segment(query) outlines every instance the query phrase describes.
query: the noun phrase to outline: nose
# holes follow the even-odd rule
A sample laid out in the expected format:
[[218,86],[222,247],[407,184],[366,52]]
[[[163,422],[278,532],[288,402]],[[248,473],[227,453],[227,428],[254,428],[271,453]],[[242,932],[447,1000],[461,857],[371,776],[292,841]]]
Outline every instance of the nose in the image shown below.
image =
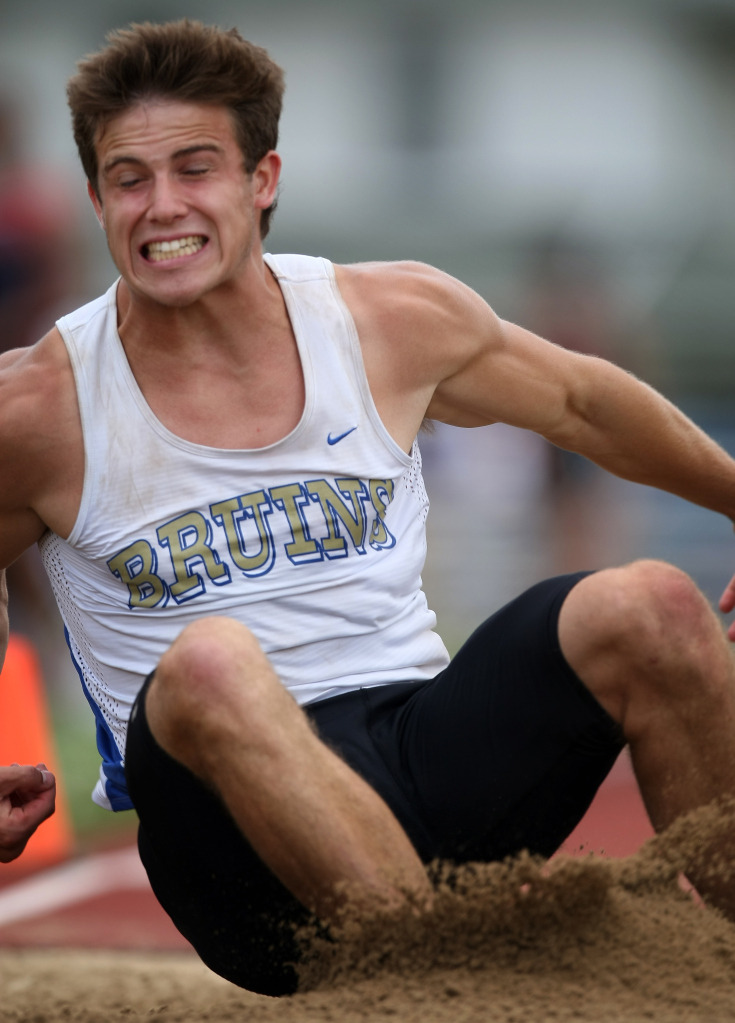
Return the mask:
[[187,207],[174,179],[167,175],[162,175],[155,178],[152,186],[147,214],[149,220],[161,223],[168,223],[184,215],[187,211]]

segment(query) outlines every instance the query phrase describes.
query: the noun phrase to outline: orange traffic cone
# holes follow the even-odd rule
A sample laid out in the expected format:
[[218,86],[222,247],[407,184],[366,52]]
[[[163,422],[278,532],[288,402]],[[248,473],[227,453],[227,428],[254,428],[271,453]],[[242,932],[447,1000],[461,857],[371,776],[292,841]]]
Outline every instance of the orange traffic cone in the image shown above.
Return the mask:
[[73,835],[64,792],[59,780],[59,762],[53,742],[51,727],[38,655],[30,641],[12,632],[0,678],[0,763],[45,764],[55,774],[57,781],[56,811],[49,819],[42,823],[29,841],[23,854],[10,864],[0,866],[3,872],[15,866],[21,869],[35,869],[69,857],[73,848]]

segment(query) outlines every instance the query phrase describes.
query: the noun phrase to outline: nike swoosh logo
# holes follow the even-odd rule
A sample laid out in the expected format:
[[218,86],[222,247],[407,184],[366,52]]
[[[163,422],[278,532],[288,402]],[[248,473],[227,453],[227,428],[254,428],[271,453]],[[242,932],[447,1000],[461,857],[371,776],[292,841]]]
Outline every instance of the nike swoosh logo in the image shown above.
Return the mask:
[[353,427],[340,434],[333,436],[330,432],[327,438],[327,442],[330,446],[338,443],[346,437],[357,429],[357,426],[353,426]]

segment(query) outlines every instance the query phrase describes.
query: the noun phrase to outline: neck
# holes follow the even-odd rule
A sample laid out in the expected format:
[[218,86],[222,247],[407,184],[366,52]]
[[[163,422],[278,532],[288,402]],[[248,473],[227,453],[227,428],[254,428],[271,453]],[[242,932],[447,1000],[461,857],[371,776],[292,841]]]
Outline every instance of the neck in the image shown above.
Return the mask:
[[279,286],[261,260],[262,273],[252,276],[247,288],[219,290],[183,308],[147,307],[121,282],[118,300],[120,338],[133,376],[154,415],[174,434],[194,442],[220,448],[258,448],[286,437],[299,421],[304,405],[304,381],[297,345]]
[[246,348],[281,326],[287,317],[281,290],[261,256],[248,267],[248,272],[235,282],[228,282],[185,305],[164,305],[136,292],[125,280],[120,280],[117,293],[118,330],[129,358],[136,353],[155,351],[181,355],[204,346],[212,354],[218,349],[225,351],[233,346],[239,349]]

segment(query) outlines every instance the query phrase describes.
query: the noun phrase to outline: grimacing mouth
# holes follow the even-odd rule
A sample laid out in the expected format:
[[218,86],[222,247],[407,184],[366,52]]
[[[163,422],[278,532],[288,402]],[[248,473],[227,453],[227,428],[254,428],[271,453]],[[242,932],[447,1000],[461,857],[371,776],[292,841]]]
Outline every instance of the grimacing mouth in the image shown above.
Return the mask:
[[141,248],[141,253],[146,260],[152,262],[160,262],[187,255],[193,255],[199,251],[206,245],[208,238],[203,235],[188,235],[179,238],[161,241],[156,241],[144,244]]

